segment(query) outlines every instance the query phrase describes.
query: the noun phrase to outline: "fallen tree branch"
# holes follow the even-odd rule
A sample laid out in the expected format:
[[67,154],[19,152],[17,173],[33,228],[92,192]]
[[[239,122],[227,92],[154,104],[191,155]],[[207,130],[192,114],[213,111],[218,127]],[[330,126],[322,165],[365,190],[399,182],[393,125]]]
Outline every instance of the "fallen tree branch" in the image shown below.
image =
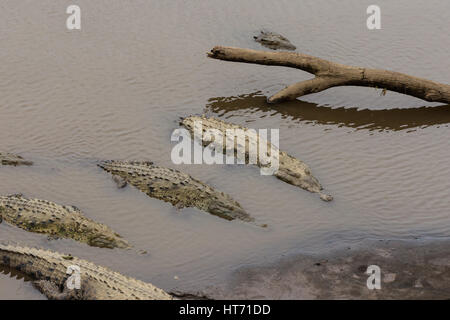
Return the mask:
[[301,96],[322,91],[332,87],[341,86],[359,86],[380,88],[416,97],[431,102],[440,102],[450,104],[450,85],[440,83],[396,72],[385,70],[364,68],[344,65],[301,53],[287,52],[272,52],[231,47],[217,46],[208,53],[208,57],[228,61],[251,63],[263,65],[282,66],[296,68],[314,74],[315,78],[297,83],[287,87],[269,98],[268,102],[273,103],[296,99]]

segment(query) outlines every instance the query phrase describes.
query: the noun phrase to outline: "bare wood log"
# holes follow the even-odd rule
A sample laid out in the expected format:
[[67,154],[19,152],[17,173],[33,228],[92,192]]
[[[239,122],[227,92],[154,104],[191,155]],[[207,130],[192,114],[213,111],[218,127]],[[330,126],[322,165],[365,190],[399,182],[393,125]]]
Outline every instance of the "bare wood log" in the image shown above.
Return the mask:
[[450,104],[450,85],[440,83],[425,79],[387,70],[365,68],[352,66],[348,66],[305,54],[290,52],[273,52],[222,46],[216,46],[208,53],[208,57],[228,61],[251,63],[263,65],[280,66],[296,68],[315,75],[315,78],[297,83],[287,87],[269,98],[267,102],[274,103],[295,99],[306,94],[319,92],[335,86],[359,86],[380,88],[416,97],[431,102],[440,102]]

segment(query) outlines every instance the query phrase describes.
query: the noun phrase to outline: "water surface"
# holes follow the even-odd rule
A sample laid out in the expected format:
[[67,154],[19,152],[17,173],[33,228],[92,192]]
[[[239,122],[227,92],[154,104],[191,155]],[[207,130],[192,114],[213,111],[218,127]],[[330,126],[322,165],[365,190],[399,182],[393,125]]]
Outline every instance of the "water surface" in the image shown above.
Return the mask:
[[[262,28],[283,34],[302,52],[346,64],[389,69],[450,84],[448,1],[377,1],[382,10],[382,30],[370,31],[366,28],[366,8],[372,2],[355,0],[335,1],[254,0],[240,1],[119,1],[115,0],[77,1],[82,11],[82,31],[68,31],[65,27],[65,8],[73,2],[5,0],[0,3],[0,150],[17,153],[36,162],[32,167],[0,167],[0,194],[17,193],[79,207],[89,218],[108,224],[137,248],[148,250],[147,256],[128,251],[91,248],[70,240],[49,240],[44,236],[29,233],[4,223],[0,224],[0,238],[73,254],[167,289],[199,289],[226,281],[228,274],[240,266],[270,263],[287,254],[307,251],[320,252],[332,243],[355,242],[368,238],[446,237],[450,235],[449,189],[450,185],[450,107],[388,92],[385,96],[373,88],[335,88],[282,105],[266,105],[265,98],[285,86],[312,76],[299,70],[208,60],[205,53],[216,44],[263,49],[252,37]],[[96,161],[106,159],[145,159],[172,168],[170,136],[182,116],[204,113],[253,128],[280,128],[281,149],[308,163],[314,174],[336,199],[330,203],[322,202],[314,195],[270,177],[261,177],[257,168],[229,166],[186,165],[178,168],[232,195],[256,219],[270,226],[266,231],[237,222],[227,222],[194,209],[177,210],[130,187],[118,191],[109,176],[96,166]],[[0,274],[0,298],[39,298],[29,284]]]

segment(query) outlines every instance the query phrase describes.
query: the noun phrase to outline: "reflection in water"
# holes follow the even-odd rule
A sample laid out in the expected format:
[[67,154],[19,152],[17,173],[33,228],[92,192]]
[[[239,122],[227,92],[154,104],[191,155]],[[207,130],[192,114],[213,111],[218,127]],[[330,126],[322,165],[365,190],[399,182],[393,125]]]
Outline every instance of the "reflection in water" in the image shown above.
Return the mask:
[[4,266],[0,266],[0,297],[4,300],[44,300],[47,298],[36,289],[33,287],[32,279],[28,276],[22,273]]
[[10,268],[5,266],[6,265],[0,265],[0,274],[9,275],[11,278],[22,279],[27,282],[30,281],[32,281],[32,278],[28,276],[24,273],[20,272],[15,269]]
[[450,123],[450,105],[446,105],[434,107],[427,107],[394,109],[372,110],[367,109],[359,110],[356,108],[333,108],[325,106],[319,106],[315,104],[299,100],[292,101],[279,104],[268,104],[265,97],[259,92],[249,94],[245,94],[235,97],[223,97],[211,98],[206,106],[206,112],[216,113],[220,116],[225,115],[231,115],[235,112],[243,110],[247,110],[250,112],[260,111],[270,113],[271,115],[279,113],[284,117],[289,117],[294,120],[313,122],[319,124],[327,124],[345,126],[353,128],[375,130],[401,130],[418,127],[426,127],[434,125],[446,124]]

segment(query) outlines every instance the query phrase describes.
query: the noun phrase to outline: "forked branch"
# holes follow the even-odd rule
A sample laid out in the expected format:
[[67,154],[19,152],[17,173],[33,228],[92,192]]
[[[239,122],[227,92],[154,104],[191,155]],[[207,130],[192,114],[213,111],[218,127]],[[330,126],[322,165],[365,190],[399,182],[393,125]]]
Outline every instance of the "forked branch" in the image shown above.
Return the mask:
[[431,102],[440,102],[450,104],[450,85],[438,83],[433,81],[386,70],[364,68],[344,65],[301,53],[287,52],[272,52],[231,47],[217,46],[208,53],[208,57],[228,61],[251,63],[265,65],[290,67],[295,68],[314,74],[315,78],[297,83],[287,87],[269,98],[268,102],[273,103],[296,99],[301,96],[322,91],[332,87],[341,86],[359,86],[380,88],[416,97]]

